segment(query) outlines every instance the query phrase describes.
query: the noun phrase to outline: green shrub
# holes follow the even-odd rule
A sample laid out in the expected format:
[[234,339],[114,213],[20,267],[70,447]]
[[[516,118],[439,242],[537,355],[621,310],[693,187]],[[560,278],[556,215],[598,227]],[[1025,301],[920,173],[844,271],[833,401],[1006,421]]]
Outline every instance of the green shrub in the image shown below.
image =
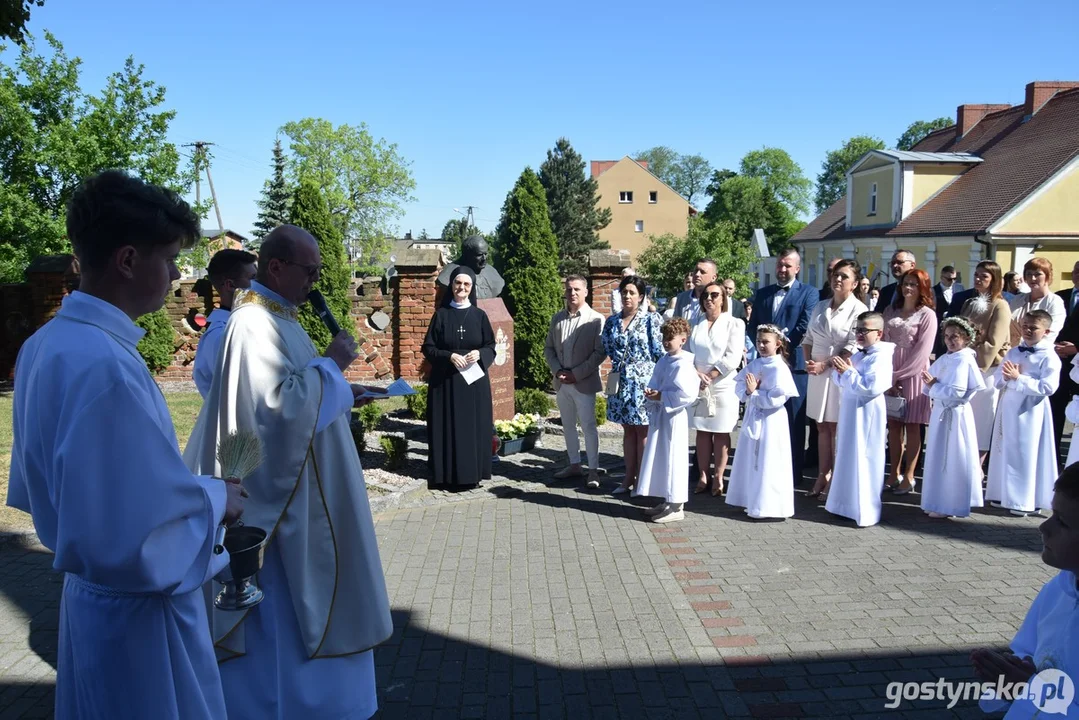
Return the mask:
[[533,388],[523,388],[515,391],[515,402],[516,412],[528,415],[537,414],[542,418],[547,416],[550,412],[552,408],[552,402],[547,394],[540,390]]
[[606,415],[607,405],[605,397],[603,394],[597,394],[596,398],[595,413],[596,423],[597,427],[602,426],[607,420]]
[[381,406],[376,403],[371,403],[360,408],[359,413],[359,419],[360,425],[365,433],[372,432],[377,429],[384,415],[384,411]]
[[139,342],[137,346],[138,351],[145,361],[150,371],[156,373],[166,368],[172,363],[176,347],[175,342],[176,332],[164,307],[157,311],[143,316],[137,319],[136,324],[146,330],[146,334]]
[[360,422],[355,420],[350,423],[350,429],[352,436],[358,455],[361,455],[366,449],[366,434]]
[[385,465],[386,469],[393,471],[401,468],[407,463],[407,458],[408,442],[404,437],[385,435],[380,438],[380,443],[386,455],[386,460]]
[[414,387],[416,394],[404,396],[407,408],[414,418],[422,420],[426,420],[426,414],[428,391],[428,387],[425,383]]

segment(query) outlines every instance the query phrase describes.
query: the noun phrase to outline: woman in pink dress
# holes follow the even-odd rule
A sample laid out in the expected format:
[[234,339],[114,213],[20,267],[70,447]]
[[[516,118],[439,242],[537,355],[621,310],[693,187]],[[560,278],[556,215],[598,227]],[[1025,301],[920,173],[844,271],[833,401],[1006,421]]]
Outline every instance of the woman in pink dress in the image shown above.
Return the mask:
[[921,451],[921,425],[928,425],[931,409],[929,397],[922,393],[922,373],[930,367],[930,358],[937,332],[938,321],[934,309],[935,303],[929,275],[923,270],[915,268],[907,272],[900,278],[895,300],[883,313],[885,321],[884,340],[895,344],[893,360],[893,386],[888,395],[902,397],[905,401],[901,418],[888,417],[888,439],[891,479],[885,483],[885,490],[893,490],[897,494],[908,494],[914,487],[914,473]]

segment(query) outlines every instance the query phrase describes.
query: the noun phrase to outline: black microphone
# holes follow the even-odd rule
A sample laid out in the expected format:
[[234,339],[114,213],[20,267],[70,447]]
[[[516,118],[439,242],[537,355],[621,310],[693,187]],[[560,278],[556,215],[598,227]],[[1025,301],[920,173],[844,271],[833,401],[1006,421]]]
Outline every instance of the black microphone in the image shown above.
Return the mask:
[[342,330],[332,314],[321,292],[314,288],[308,295],[308,299],[314,309],[330,333],[333,338]]

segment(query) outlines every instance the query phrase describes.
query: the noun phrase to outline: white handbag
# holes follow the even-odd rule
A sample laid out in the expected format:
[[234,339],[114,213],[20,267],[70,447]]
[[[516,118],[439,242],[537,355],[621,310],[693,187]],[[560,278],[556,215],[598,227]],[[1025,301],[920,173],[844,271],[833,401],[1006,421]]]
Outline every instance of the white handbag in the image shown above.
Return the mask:
[[887,416],[894,419],[903,420],[905,416],[906,399],[900,396],[893,396],[887,395],[885,397],[887,412]]

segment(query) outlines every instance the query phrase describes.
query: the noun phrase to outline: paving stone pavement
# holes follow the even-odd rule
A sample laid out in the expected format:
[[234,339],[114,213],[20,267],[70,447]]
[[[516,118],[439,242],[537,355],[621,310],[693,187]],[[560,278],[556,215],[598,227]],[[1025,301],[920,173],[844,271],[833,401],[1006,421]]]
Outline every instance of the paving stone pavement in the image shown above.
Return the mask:
[[[422,492],[413,494],[400,506],[375,517],[394,616],[395,634],[375,652],[382,718],[513,718],[878,717],[983,717],[973,701],[963,701],[950,711],[939,701],[904,702],[897,710],[885,709],[888,682],[972,681],[966,656],[974,646],[1007,644],[1040,586],[1054,573],[1039,561],[1038,518],[1017,518],[989,509],[964,520],[930,521],[917,507],[918,495],[887,500],[882,525],[862,530],[829,514],[799,491],[796,518],[782,522],[753,521],[718,498],[691,495],[685,521],[664,526],[644,521],[642,499],[624,500],[608,495],[614,479],[598,492],[550,477],[565,462],[561,437],[546,435],[542,448],[498,462],[496,479],[466,493]],[[0,720],[51,716],[59,584],[44,550],[10,540],[0,546]],[[622,459],[619,439],[604,438],[601,464],[615,470]]]

